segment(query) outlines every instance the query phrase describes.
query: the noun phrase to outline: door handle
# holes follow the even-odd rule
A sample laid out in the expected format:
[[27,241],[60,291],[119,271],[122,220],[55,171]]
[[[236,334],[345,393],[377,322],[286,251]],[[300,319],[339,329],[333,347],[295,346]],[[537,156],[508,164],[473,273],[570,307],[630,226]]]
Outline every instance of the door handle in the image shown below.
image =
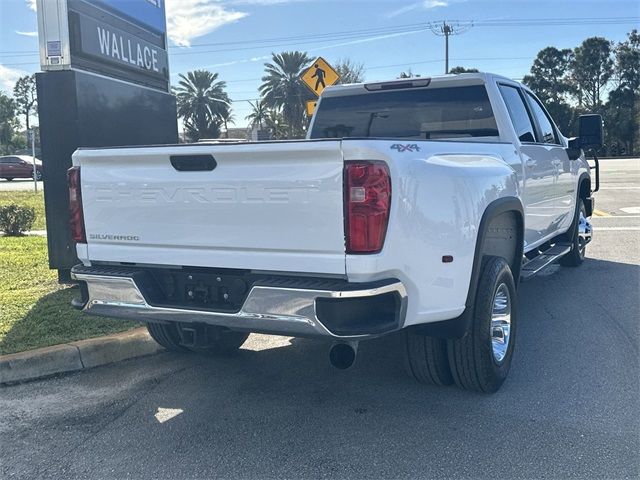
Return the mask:
[[529,168],[534,168],[536,166],[537,162],[533,159],[528,159],[526,162],[526,166]]

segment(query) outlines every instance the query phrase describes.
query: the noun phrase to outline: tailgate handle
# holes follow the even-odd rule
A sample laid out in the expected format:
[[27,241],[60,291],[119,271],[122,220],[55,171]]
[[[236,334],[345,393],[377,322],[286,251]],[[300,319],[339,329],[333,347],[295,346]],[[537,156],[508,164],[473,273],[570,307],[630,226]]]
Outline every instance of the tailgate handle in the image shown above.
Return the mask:
[[212,155],[171,155],[170,159],[172,166],[178,171],[185,171],[189,172],[202,171],[211,171],[215,169],[217,165],[216,161]]

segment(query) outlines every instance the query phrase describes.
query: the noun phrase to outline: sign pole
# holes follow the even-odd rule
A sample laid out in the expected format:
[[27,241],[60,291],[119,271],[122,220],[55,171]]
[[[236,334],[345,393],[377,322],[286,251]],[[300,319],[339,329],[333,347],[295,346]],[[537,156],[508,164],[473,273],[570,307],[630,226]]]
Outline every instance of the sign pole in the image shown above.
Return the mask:
[[36,194],[38,192],[37,179],[36,157],[35,156],[35,131],[32,129],[29,130],[29,135],[31,142],[33,169],[34,189]]

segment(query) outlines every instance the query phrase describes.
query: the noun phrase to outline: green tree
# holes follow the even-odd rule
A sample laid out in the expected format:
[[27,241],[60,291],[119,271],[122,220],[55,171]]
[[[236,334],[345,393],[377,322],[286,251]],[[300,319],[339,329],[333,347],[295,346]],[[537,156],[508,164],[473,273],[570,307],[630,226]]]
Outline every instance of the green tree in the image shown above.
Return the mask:
[[451,74],[473,73],[478,73],[479,71],[478,69],[472,68],[466,68],[461,66],[457,66],[450,69],[449,72]]
[[634,155],[637,151],[638,135],[638,119],[640,115],[640,99],[638,93],[626,88],[617,88],[609,93],[608,101],[604,108],[605,142],[609,153]]
[[574,93],[575,89],[571,82],[571,76],[573,57],[573,52],[570,48],[560,50],[554,47],[546,47],[538,53],[530,70],[530,74],[523,77],[523,83],[529,87],[542,101],[562,132],[566,135],[572,135],[575,121],[576,113],[567,101],[570,94]]
[[615,72],[619,87],[628,88],[636,93],[640,88],[640,35],[637,29],[633,29],[628,35],[627,41],[619,43],[615,50]]
[[601,106],[601,97],[614,72],[614,65],[612,57],[612,46],[610,41],[601,37],[591,37],[583,41],[581,45],[574,50],[574,58],[572,64],[572,77],[575,84],[580,105],[593,112],[599,111]]
[[573,58],[573,53],[571,49],[564,49],[560,50],[554,47],[546,47],[538,53],[530,70],[530,74],[523,77],[523,83],[529,87],[544,103],[553,102],[557,103],[566,101],[566,96],[574,91],[570,81]]
[[288,138],[290,128],[287,124],[283,114],[278,109],[272,109],[268,111],[265,121],[267,129],[270,131],[272,138],[277,139],[284,139]]
[[233,115],[230,109],[227,110],[222,112],[221,116],[220,117],[224,126],[225,132],[225,137],[229,139],[229,125],[235,125],[235,115]]
[[249,127],[255,127],[261,129],[265,123],[269,113],[266,105],[263,100],[258,99],[255,103],[249,102],[251,106],[252,110],[250,114],[245,117],[245,120],[249,121]]
[[26,129],[30,130],[30,117],[33,110],[34,113],[37,108],[37,97],[35,73],[18,79],[14,87],[13,94],[17,108],[18,115],[25,115],[25,121]]
[[340,77],[338,84],[347,84],[360,83],[364,82],[364,65],[361,63],[356,63],[349,59],[342,59],[337,62],[337,64],[335,68]]
[[312,94],[302,82],[300,76],[311,61],[305,52],[297,51],[290,52],[272,53],[272,61],[265,64],[265,74],[262,78],[262,84],[259,89],[266,107],[280,110],[288,129],[288,138],[303,137],[306,124],[305,113],[305,102],[313,98]]
[[406,72],[404,71],[401,72],[398,77],[400,79],[404,79],[415,78],[422,77],[420,76],[422,75],[413,73],[411,69],[409,68]]
[[640,37],[635,29],[628,34],[627,41],[619,43],[615,50],[615,76],[618,87],[609,92],[608,101],[604,109],[604,113],[606,141],[609,153],[618,154],[624,153],[633,155],[640,151],[640,135],[638,134],[640,126]]
[[19,126],[19,122],[17,118],[15,101],[3,92],[0,92],[0,154],[9,154],[14,147],[14,138]]
[[178,117],[183,119],[186,133],[190,140],[197,141],[202,138],[218,138],[220,134],[220,127],[228,120],[230,112],[230,99],[225,90],[226,83],[218,80],[218,74],[205,70],[196,70],[187,73],[186,75],[180,74],[178,86],[174,90],[176,96]]

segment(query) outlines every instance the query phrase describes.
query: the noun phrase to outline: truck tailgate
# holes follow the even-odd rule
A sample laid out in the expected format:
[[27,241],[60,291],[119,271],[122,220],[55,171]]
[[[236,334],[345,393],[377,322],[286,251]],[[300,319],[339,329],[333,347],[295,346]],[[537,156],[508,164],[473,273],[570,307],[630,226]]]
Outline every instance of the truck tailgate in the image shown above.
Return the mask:
[[[216,144],[86,150],[79,150],[74,155],[74,165],[81,165],[82,196],[89,260],[94,261],[231,268],[345,275],[345,250],[343,216],[343,162],[340,141],[303,141],[247,144]],[[172,164],[172,156],[188,164],[191,156],[213,155],[216,165],[213,170],[179,171]]]

